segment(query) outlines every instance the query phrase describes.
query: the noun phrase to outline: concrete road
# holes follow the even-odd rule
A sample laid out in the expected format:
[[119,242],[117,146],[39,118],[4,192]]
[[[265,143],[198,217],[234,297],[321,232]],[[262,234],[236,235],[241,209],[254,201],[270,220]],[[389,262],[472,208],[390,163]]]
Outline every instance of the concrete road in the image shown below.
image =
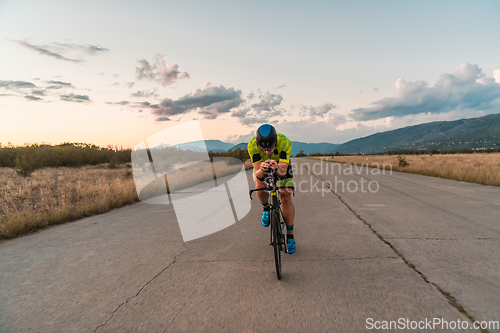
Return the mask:
[[[260,224],[261,205],[254,199],[249,214],[239,222],[215,234],[184,243],[172,205],[151,205],[140,203],[97,216],[44,230],[24,237],[0,243],[0,332],[354,332],[373,331],[386,320],[412,326],[414,331],[426,331],[424,324],[438,318],[449,325],[472,326],[471,320],[500,321],[500,292],[499,237],[500,189],[452,181],[398,173],[382,175],[346,173],[344,165],[328,173],[331,162],[319,162],[323,169],[307,159],[296,159],[295,181],[302,186],[295,194],[297,253],[283,257],[283,279],[276,279],[272,250],[269,244],[269,230]],[[360,186],[362,176],[375,193],[358,191],[351,193],[335,186],[335,180]],[[472,329],[443,328],[442,324],[435,327],[437,331],[478,332]]]

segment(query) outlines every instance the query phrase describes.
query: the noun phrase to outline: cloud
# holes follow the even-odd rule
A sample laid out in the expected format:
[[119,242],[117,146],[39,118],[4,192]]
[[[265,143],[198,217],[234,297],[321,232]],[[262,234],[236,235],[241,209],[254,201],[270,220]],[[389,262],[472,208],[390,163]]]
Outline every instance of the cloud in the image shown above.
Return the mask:
[[246,108],[240,108],[233,111],[231,115],[232,117],[236,117],[241,118],[246,116],[249,111],[251,111],[252,110],[248,107],[244,107]]
[[138,61],[139,63],[139,67],[136,67],[136,76],[139,80],[143,79],[148,80],[155,81],[165,86],[172,84],[179,80],[186,79],[190,79],[190,75],[186,72],[181,72],[180,67],[176,64],[167,64],[166,61],[168,58],[168,56],[162,55],[157,55],[155,58],[155,63],[152,65],[144,59]]
[[329,115],[323,120],[319,121],[309,118],[297,121],[289,121],[283,120],[276,124],[275,126],[278,132],[284,134],[292,140],[306,142],[318,142],[343,143],[352,139],[373,134],[381,130],[380,128],[374,127],[370,127],[362,123],[354,123],[351,128],[345,129],[339,129],[339,126],[346,122],[346,116],[341,114],[335,114],[333,115]]
[[8,81],[4,81],[0,80],[0,88],[3,88],[13,93],[9,96],[15,96],[26,100],[35,101],[41,100],[41,96],[55,97],[65,101],[80,102],[91,102],[90,98],[85,95],[69,94],[65,94],[65,91],[54,94],[54,90],[65,88],[74,88],[72,84],[67,82],[50,80],[51,81],[43,81],[39,84],[45,86],[37,86],[31,82],[23,81],[16,81],[12,80]]
[[101,47],[102,46],[88,45],[86,46],[85,47],[85,51],[90,54],[96,54],[105,53],[109,52],[109,49]]
[[[272,123],[276,120],[271,120],[272,117],[282,116],[284,112],[284,109],[280,107],[283,97],[278,94],[274,94],[267,92],[262,94],[259,89],[259,102],[252,104],[242,104],[241,107],[233,107],[231,116],[239,118],[240,123],[244,125],[251,125],[257,123],[261,123],[265,122]],[[249,100],[254,98],[255,96],[252,91],[247,98]]]
[[278,120],[271,120],[270,118],[274,116],[279,116],[283,113],[279,112],[272,112],[268,114],[263,114],[260,116],[248,116],[240,119],[240,123],[241,123],[248,126],[250,125],[257,124],[269,123],[273,124],[278,122]]
[[255,135],[255,131],[253,131],[248,134],[242,135],[230,135],[223,140],[225,142],[237,144],[243,142],[249,142]]
[[[170,121],[171,119],[165,116],[160,116],[162,117],[158,117],[157,116],[156,121],[161,122],[166,121]],[[139,111],[142,112],[142,110]]]
[[145,107],[155,109],[159,109],[160,107],[156,104],[152,104],[148,102],[142,102],[135,104],[140,107]]
[[396,82],[397,93],[396,97],[387,97],[371,103],[371,107],[354,109],[348,114],[353,120],[364,121],[388,117],[400,117],[408,115],[426,113],[445,113],[453,111],[467,110],[484,111],[498,107],[500,95],[500,84],[490,77],[486,77],[479,66],[474,64],[462,64],[452,74],[446,73],[442,74],[432,88],[427,82],[423,81],[408,82],[400,78]]
[[25,95],[24,97],[29,100],[33,101],[42,100],[41,98],[31,95]]
[[23,81],[4,81],[0,80],[0,87],[8,89],[13,88],[32,88],[37,86],[29,82]]
[[[126,101],[122,100],[124,101],[114,102],[105,102],[105,104],[112,105],[128,106],[136,108],[144,108],[155,109],[159,109],[159,106],[156,104],[152,104],[148,102],[134,102]],[[142,110],[139,111],[142,112]]]
[[76,63],[80,63],[84,61],[80,60],[67,58],[61,55],[50,51],[45,48],[33,45],[23,41],[11,40],[14,42],[19,44],[20,45],[33,50],[43,55],[44,55],[55,58],[55,59]]
[[301,111],[300,115],[307,115],[312,118],[319,117],[320,117],[324,118],[327,113],[337,107],[331,103],[325,103],[318,106],[306,106],[302,105],[301,107]]
[[47,47],[52,49],[59,50],[62,52],[65,52],[73,50],[79,53],[83,53],[91,55],[96,55],[103,54],[109,52],[109,49],[100,46],[87,44],[82,44],[62,43],[52,43]]
[[85,95],[77,95],[70,93],[72,94],[66,95],[61,95],[61,100],[73,102],[91,102],[89,96]]
[[[293,141],[312,142],[319,142],[342,143],[357,137],[373,134],[380,130],[374,127],[368,127],[360,123],[356,124],[351,128],[344,130],[337,129],[338,126],[343,123],[346,119],[345,115],[336,114],[334,115],[327,115],[324,120],[319,121],[309,118],[297,121],[276,120],[272,122],[278,132],[284,134]],[[254,135],[256,127],[249,133],[238,136],[233,134],[224,140],[235,143],[248,142]],[[261,124],[267,121],[253,122],[253,124]]]
[[145,90],[143,91],[138,91],[134,93],[130,94],[134,97],[144,98],[149,97],[157,97],[156,90],[151,91],[147,91]]
[[274,90],[279,89],[286,87],[288,86],[286,85],[281,85],[275,88],[274,89]]
[[47,89],[60,89],[65,87],[69,87],[73,88],[72,84],[70,83],[59,81],[54,81],[50,80],[52,81],[48,81],[46,82],[52,86],[48,86]]
[[496,83],[500,84],[500,69],[496,69],[493,71],[493,75]]
[[229,99],[212,104],[202,108],[199,112],[199,114],[203,114],[205,119],[215,119],[220,115],[224,113],[228,113],[232,109],[236,108],[243,102],[239,96]]
[[[109,52],[109,49],[100,46],[94,45],[76,45],[77,48],[79,48],[85,52],[92,55],[97,55]],[[75,45],[73,44],[72,44],[70,45]]]
[[372,89],[376,92],[377,92],[380,90],[376,87],[375,87]]
[[267,92],[263,94],[261,93],[259,97],[260,101],[257,103],[251,105],[252,109],[259,113],[263,111],[273,111],[277,110],[275,108],[280,105],[283,100],[282,96],[278,94],[274,94]]
[[185,95],[176,100],[168,99],[169,98],[164,99],[157,105],[144,105],[144,106],[157,109],[152,112],[158,116],[172,116],[187,113],[197,109],[201,115],[202,113],[206,119],[214,119],[221,114],[227,113],[232,109],[237,107],[244,102],[241,98],[242,91],[232,88],[226,88],[223,86],[214,87],[210,86],[206,88],[197,90],[192,94]]
[[76,63],[83,63],[85,60],[70,58],[62,55],[70,52],[75,56],[81,56],[82,54],[93,55],[98,55],[108,53],[109,49],[100,46],[87,44],[58,43],[51,43],[47,45],[39,46],[31,44],[25,41],[10,40],[22,46],[35,51],[41,54],[60,60]]

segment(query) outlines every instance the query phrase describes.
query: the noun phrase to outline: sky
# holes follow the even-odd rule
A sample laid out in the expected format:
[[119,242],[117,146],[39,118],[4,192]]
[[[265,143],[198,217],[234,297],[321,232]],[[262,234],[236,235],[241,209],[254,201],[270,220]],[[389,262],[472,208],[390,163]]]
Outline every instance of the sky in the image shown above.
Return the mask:
[[270,123],[293,141],[341,143],[375,133],[428,122],[477,117],[500,111],[500,1],[225,1],[52,1],[0,0],[0,141],[2,145],[14,144],[79,142],[132,148],[146,138],[167,128],[195,119],[200,121],[204,138],[236,143],[248,141],[260,124]]

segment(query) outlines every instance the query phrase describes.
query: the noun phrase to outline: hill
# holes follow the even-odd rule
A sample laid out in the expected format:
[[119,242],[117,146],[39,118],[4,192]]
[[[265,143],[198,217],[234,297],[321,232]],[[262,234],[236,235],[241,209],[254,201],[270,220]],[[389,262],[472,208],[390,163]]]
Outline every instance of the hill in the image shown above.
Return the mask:
[[335,149],[338,145],[339,144],[323,143],[306,143],[302,142],[292,141],[292,151],[291,155],[294,156],[301,151],[304,151],[305,154],[320,153],[326,153],[331,151]]
[[377,133],[366,137],[353,140],[340,145],[329,151],[329,153],[335,153],[337,152],[346,154],[361,153],[374,153],[398,150],[448,150],[496,148],[500,147],[500,114],[493,114],[477,118],[463,119],[452,121],[444,121],[427,123],[385,132]]

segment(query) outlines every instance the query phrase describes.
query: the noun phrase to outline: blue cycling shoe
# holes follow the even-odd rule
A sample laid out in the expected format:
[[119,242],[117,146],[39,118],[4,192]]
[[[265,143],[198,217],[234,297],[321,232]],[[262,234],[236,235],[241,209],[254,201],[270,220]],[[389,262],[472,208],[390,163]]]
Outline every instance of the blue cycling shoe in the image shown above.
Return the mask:
[[269,210],[264,210],[262,216],[262,224],[264,227],[268,227],[270,224],[270,214]]
[[289,239],[288,237],[287,242],[287,247],[286,251],[288,254],[292,254],[295,253],[296,249],[295,240],[293,239]]

